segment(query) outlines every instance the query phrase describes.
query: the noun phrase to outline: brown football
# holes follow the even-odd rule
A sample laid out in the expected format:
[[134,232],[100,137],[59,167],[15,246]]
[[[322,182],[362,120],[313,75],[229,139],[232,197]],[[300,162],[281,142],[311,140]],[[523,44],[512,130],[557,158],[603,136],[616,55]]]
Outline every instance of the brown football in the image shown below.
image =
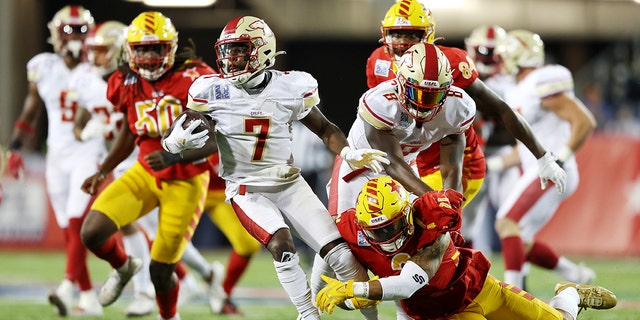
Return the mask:
[[199,132],[203,130],[207,130],[209,129],[209,125],[208,118],[202,113],[189,109],[185,111],[182,113],[186,115],[186,118],[183,124],[183,128],[186,129],[190,126],[192,122],[198,120],[202,120],[202,123],[192,132]]

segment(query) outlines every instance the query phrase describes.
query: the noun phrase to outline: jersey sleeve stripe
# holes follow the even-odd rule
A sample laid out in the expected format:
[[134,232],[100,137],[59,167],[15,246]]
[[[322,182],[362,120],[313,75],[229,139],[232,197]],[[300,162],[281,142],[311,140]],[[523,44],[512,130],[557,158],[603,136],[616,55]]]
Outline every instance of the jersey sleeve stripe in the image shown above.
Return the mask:
[[366,96],[360,105],[359,110],[359,114],[368,122],[372,125],[377,128],[383,128],[387,129],[393,127],[393,122],[387,120],[376,114],[371,109],[368,105],[366,101]]
[[537,85],[536,90],[536,94],[541,98],[547,97],[561,92],[570,92],[573,88],[573,81],[569,79],[569,80],[560,81],[556,81],[549,83],[541,83]]

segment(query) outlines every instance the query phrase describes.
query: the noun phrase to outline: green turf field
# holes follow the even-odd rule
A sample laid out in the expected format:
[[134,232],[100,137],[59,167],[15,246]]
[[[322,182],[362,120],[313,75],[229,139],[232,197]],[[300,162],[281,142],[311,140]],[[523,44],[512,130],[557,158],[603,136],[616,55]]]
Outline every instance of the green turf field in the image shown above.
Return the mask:
[[[64,269],[64,257],[62,252],[25,252],[0,250],[0,320],[38,320],[59,319],[46,301],[47,292],[55,288],[62,276]],[[241,319],[296,319],[297,312],[287,299],[277,280],[270,257],[267,253],[261,252],[253,261],[235,292],[234,300],[245,316]],[[580,314],[579,319],[608,320],[635,320],[640,318],[640,258],[617,259],[572,257],[576,261],[583,261],[597,272],[598,276],[595,282],[616,292],[619,302],[617,306],[609,311],[589,310]],[[553,287],[559,279],[555,274],[533,267],[527,282],[530,292],[546,301],[553,296]],[[197,298],[180,309],[182,320],[199,319],[212,319],[231,318],[211,314],[204,298]],[[121,299],[111,306],[106,308],[104,319],[128,319],[122,314],[131,295],[128,287]],[[110,269],[108,264],[90,256],[90,264],[92,279],[97,287],[105,280]],[[360,313],[338,310],[332,315],[324,315],[323,319],[361,319]],[[381,319],[396,319],[393,304],[386,302],[380,306]],[[500,256],[493,256],[492,275],[502,278],[502,264]],[[209,259],[219,259],[226,264],[226,251],[209,251],[204,254]],[[144,320],[157,319],[157,315],[138,318]]]

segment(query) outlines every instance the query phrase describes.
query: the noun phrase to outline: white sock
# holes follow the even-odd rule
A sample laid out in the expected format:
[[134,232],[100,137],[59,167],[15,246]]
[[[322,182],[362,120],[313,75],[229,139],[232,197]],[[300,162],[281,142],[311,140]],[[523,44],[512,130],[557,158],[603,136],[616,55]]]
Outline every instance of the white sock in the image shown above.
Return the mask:
[[570,319],[564,319],[567,320],[575,320],[577,316],[579,310],[578,306],[580,302],[580,298],[577,290],[573,287],[567,287],[551,299],[549,303],[550,306],[558,310],[561,310],[566,312],[574,318]]
[[575,263],[564,257],[560,257],[557,266],[552,270],[556,273],[563,279],[567,281],[574,282],[579,282],[579,272],[578,267]]
[[317,294],[326,284],[319,275],[325,275],[330,277],[335,278],[335,274],[333,270],[318,254],[315,254],[312,268],[311,270],[310,283],[312,294],[312,301],[314,301]]
[[189,242],[185,249],[182,257],[182,261],[194,271],[200,275],[203,278],[210,276],[212,271],[212,268],[208,261],[204,258],[191,242]]
[[128,255],[140,258],[143,262],[141,270],[132,277],[132,281],[134,294],[139,294],[143,293],[148,295],[153,296],[154,292],[153,286],[150,277],[149,265],[151,260],[148,243],[143,233],[139,231],[129,235],[123,236],[123,243],[125,251]]
[[524,281],[522,272],[517,270],[505,270],[504,273],[504,282],[515,286],[519,288],[523,288],[523,283]]
[[311,299],[311,292],[306,275],[300,264],[299,256],[295,253],[284,252],[283,255],[283,261],[274,261],[275,271],[282,286],[287,293],[290,299],[303,319],[320,319],[318,310],[313,303]]

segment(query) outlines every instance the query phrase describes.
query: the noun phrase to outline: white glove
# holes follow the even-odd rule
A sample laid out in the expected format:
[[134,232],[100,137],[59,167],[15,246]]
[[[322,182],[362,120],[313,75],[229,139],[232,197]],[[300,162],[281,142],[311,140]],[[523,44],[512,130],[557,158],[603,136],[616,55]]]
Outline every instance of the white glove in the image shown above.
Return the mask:
[[86,141],[98,137],[102,137],[110,132],[112,128],[102,119],[99,117],[94,116],[87,122],[81,133],[80,137],[82,141]]
[[199,119],[194,121],[185,129],[183,128],[183,124],[186,119],[186,115],[181,115],[175,122],[172,127],[173,127],[172,131],[166,138],[162,139],[162,145],[165,150],[171,153],[176,154],[186,150],[195,149],[203,147],[209,138],[207,129],[200,132],[194,133],[192,132],[203,122]]
[[493,156],[486,159],[486,164],[487,172],[500,172],[504,170],[504,161],[502,157],[503,156]]
[[386,153],[382,151],[374,149],[360,149],[352,150],[349,146],[345,146],[340,153],[340,157],[347,162],[351,169],[356,170],[361,168],[366,167],[372,170],[375,174],[382,172],[383,170],[381,163],[388,164],[391,162],[386,158]]
[[540,179],[541,183],[541,187],[543,190],[546,189],[547,184],[550,179],[555,185],[557,189],[560,194],[564,193],[566,184],[567,175],[565,171],[560,166],[556,161],[557,160],[551,153],[547,152],[544,156],[537,160]]

